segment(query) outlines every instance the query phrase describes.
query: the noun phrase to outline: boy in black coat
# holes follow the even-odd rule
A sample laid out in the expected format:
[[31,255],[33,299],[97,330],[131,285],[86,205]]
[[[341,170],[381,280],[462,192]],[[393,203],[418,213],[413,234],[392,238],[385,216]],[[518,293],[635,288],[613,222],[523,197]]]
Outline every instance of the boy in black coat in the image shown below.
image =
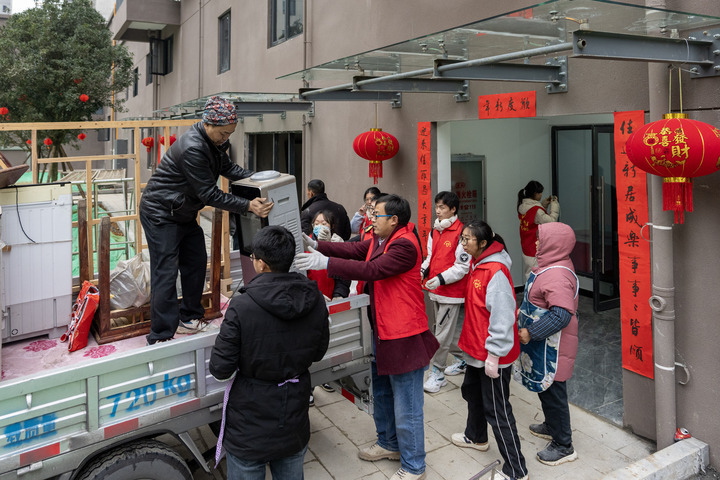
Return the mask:
[[269,463],[274,479],[303,479],[303,461],[310,435],[308,410],[311,385],[308,369],[313,362],[321,360],[328,348],[329,338],[328,312],[325,301],[316,284],[298,273],[288,273],[294,259],[295,242],[291,233],[283,227],[269,225],[256,234],[252,244],[253,264],[258,275],[231,300],[211,355],[209,367],[212,375],[220,381],[233,380],[226,406],[222,443],[227,453],[228,478],[265,478],[265,464]]

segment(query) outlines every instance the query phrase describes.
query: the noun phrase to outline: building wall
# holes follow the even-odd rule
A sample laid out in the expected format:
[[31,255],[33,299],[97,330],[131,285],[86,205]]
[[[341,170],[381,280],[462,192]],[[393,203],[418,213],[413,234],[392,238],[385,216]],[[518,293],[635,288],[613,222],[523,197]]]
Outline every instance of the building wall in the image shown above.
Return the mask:
[[[663,79],[650,86],[647,65],[642,62],[625,62],[570,58],[568,93],[548,95],[542,85],[505,82],[470,82],[470,102],[456,103],[452,95],[403,94],[402,108],[392,109],[388,102],[315,102],[315,116],[293,115],[244,120],[233,137],[235,160],[244,164],[243,135],[250,132],[303,131],[303,184],[312,178],[322,178],[326,183],[329,197],[342,203],[350,213],[356,210],[365,189],[373,183],[368,176],[368,163],[354,155],[351,145],[356,135],[376,125],[398,137],[401,152],[386,163],[378,188],[407,197],[417,212],[415,140],[418,121],[432,121],[436,127],[438,154],[471,153],[486,155],[488,183],[487,221],[508,241],[511,253],[520,251],[515,210],[517,192],[532,177],[550,187],[550,127],[559,124],[611,123],[613,111],[649,110],[649,96],[662,86]],[[150,115],[150,111],[219,92],[293,92],[303,86],[300,80],[275,80],[280,76],[344,57],[530,6],[534,3],[526,0],[489,1],[459,0],[448,2],[413,0],[339,2],[332,0],[306,0],[305,34],[268,49],[268,2],[249,0],[182,1],[181,26],[168,28],[162,35],[175,34],[174,72],[158,79],[155,95],[140,80],[141,95],[128,101],[129,116]],[[694,436],[711,444],[711,463],[720,467],[720,417],[717,413],[719,349],[716,344],[720,298],[714,291],[720,283],[720,270],[711,259],[712,248],[720,233],[720,214],[717,205],[720,173],[695,180],[695,210],[673,229],[675,259],[656,259],[652,261],[672,264],[676,288],[676,360],[687,365],[692,377],[686,386],[677,385],[678,426],[687,427]],[[624,370],[625,424],[639,435],[655,437],[654,382]],[[537,119],[478,120],[478,95],[537,89]],[[692,118],[720,126],[720,78],[694,79],[683,73],[683,106]],[[230,7],[232,14],[231,70],[219,75],[217,71],[217,18]],[[665,0],[668,9],[720,16],[717,0]],[[140,72],[144,72],[147,44],[128,44],[136,53]],[[515,255],[514,279],[520,280],[519,255]],[[312,88],[334,85],[333,81],[312,81]],[[646,0],[631,0],[632,4],[643,6]],[[673,108],[680,107],[676,95]],[[436,175],[433,192],[438,191]]]

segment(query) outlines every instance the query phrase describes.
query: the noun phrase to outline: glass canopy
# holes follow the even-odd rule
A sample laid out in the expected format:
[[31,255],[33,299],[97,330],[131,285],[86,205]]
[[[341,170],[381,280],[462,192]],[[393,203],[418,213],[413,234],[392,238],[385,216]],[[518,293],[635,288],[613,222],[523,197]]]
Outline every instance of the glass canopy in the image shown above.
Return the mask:
[[602,32],[661,37],[669,37],[674,34],[702,29],[711,25],[720,26],[720,16],[703,16],[690,13],[636,6],[616,1],[602,0],[551,0],[539,3],[531,7],[501,15],[370,51],[342,58],[310,68],[278,77],[284,79],[318,80],[340,82],[351,82],[353,76],[380,76],[403,73],[431,68],[435,59],[444,59],[466,61],[559,44],[572,41],[572,33],[578,29]]

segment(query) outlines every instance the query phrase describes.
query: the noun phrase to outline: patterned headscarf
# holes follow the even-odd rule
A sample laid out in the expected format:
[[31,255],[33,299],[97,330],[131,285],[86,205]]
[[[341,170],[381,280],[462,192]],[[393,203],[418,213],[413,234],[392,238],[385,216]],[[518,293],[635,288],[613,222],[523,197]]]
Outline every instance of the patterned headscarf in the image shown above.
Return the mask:
[[204,123],[220,126],[237,123],[238,119],[235,111],[235,107],[233,103],[219,96],[212,96],[207,101],[204,108],[202,119]]

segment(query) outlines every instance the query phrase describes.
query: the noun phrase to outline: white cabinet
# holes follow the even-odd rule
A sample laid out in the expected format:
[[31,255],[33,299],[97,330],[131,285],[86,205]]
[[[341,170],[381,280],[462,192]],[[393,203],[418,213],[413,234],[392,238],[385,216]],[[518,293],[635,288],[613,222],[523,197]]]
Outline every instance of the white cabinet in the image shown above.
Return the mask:
[[46,334],[53,338],[58,337],[64,333],[70,318],[72,303],[72,198],[70,184],[13,185],[0,190],[0,204],[2,211],[0,218],[0,231],[5,245],[1,262],[0,297],[4,299],[2,343]]

